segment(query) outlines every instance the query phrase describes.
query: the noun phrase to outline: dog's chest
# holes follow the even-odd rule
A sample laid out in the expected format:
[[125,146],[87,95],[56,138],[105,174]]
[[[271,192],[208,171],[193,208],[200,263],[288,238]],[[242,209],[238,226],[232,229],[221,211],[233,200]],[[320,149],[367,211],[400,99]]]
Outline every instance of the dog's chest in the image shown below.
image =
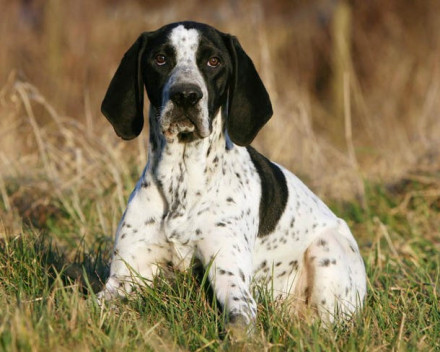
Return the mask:
[[259,194],[251,189],[258,189],[258,180],[255,176],[255,170],[251,163],[241,160],[249,157],[243,149],[238,148],[225,152],[224,148],[217,152],[214,147],[204,149],[199,146],[200,149],[181,151],[182,158],[174,158],[175,150],[171,152],[166,149],[156,172],[156,176],[166,203],[166,212],[163,218],[161,230],[174,251],[172,261],[181,265],[182,261],[192,257],[198,242],[229,229],[238,233],[247,233],[253,242],[258,228],[257,216],[259,203]]
[[164,216],[162,229],[166,238],[169,242],[178,243],[184,245],[191,245],[195,238],[195,233],[198,218],[197,215],[200,209],[206,202],[205,198],[210,196],[209,191],[205,190],[206,184],[206,179],[200,171],[189,177],[187,167],[181,160],[176,166],[171,168],[170,172],[166,176],[161,179],[163,194],[167,204],[167,210]]

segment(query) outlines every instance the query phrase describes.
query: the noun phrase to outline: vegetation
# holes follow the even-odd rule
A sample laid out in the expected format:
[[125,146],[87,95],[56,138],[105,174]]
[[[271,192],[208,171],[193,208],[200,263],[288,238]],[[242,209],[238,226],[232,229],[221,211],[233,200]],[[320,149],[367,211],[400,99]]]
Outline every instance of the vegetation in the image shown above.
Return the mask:
[[[440,351],[440,154],[439,53],[440,11],[437,0],[406,3],[404,8],[398,0],[344,3],[344,24],[338,27],[331,1],[209,2],[144,2],[34,0],[1,2],[0,39],[4,49],[0,53],[0,350],[10,351],[231,350],[251,350]],[[131,190],[146,163],[147,133],[131,143],[119,141],[98,110],[108,82],[125,50],[143,30],[152,30],[166,23],[190,17],[235,34],[255,62],[272,97],[276,115],[254,143],[260,151],[299,174],[352,228],[367,266],[369,292],[362,314],[343,326],[327,328],[289,315],[282,303],[273,301],[263,289],[258,302],[258,318],[255,334],[245,341],[235,344],[225,330],[222,314],[203,272],[164,272],[151,288],[101,309],[93,299],[108,275],[108,264],[115,230]],[[339,54],[332,44],[337,32],[352,42]],[[338,56],[343,54],[343,61],[336,64]]]

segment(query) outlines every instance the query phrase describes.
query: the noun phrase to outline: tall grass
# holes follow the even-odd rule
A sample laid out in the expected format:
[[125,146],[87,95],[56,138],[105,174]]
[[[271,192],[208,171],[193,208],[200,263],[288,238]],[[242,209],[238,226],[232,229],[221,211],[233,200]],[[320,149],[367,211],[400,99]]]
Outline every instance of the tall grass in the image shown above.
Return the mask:
[[[399,1],[349,2],[351,21],[351,49],[339,71],[334,66],[338,56],[331,36],[335,9],[330,2],[251,1],[247,2],[166,2],[159,5],[153,2],[78,1],[72,2],[51,1],[1,2],[0,27],[0,62],[0,350],[231,350],[440,350],[439,274],[440,226],[439,88],[440,10],[436,0],[401,5]],[[107,265],[117,223],[125,207],[127,198],[146,162],[147,130],[136,141],[120,142],[111,127],[99,113],[99,104],[119,60],[141,31],[155,29],[170,21],[192,19],[211,23],[222,30],[236,34],[255,63],[271,95],[276,113],[254,143],[263,153],[294,171],[330,202],[337,214],[349,221],[367,264],[369,293],[363,314],[346,326],[324,330],[317,321],[311,325],[290,316],[264,292],[259,301],[256,335],[249,341],[234,345],[224,328],[222,314],[201,273],[176,273],[158,278],[154,288],[102,310],[92,300],[108,274]],[[342,96],[342,118],[333,105],[335,88]]]

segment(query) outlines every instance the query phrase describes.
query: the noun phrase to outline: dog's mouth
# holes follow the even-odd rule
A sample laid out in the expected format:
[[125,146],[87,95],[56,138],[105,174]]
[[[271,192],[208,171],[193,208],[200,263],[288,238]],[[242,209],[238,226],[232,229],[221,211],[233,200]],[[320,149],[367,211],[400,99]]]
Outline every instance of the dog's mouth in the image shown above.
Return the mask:
[[172,142],[177,140],[180,142],[190,142],[194,140],[199,139],[206,138],[210,133],[209,129],[203,123],[203,118],[199,116],[199,114],[194,115],[189,113],[185,111],[173,111],[170,117],[165,119],[162,124],[162,132],[168,142]]
[[178,118],[174,118],[169,124],[162,126],[162,131],[164,135],[168,142],[173,142],[177,137],[181,142],[189,141],[195,139],[197,132],[196,127],[192,121],[184,116]]

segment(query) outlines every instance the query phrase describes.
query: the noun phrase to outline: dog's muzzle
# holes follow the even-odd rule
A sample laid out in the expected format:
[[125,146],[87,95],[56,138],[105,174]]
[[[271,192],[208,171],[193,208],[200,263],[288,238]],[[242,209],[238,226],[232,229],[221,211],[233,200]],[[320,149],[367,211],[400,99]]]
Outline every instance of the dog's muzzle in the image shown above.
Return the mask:
[[201,89],[198,85],[191,83],[181,83],[172,85],[169,89],[168,95],[169,99],[169,109],[165,108],[164,115],[162,122],[162,131],[165,137],[170,140],[177,136],[182,141],[189,141],[198,138],[204,138],[208,136],[210,132],[205,120],[208,117],[203,114],[200,104],[203,97],[203,93]]

